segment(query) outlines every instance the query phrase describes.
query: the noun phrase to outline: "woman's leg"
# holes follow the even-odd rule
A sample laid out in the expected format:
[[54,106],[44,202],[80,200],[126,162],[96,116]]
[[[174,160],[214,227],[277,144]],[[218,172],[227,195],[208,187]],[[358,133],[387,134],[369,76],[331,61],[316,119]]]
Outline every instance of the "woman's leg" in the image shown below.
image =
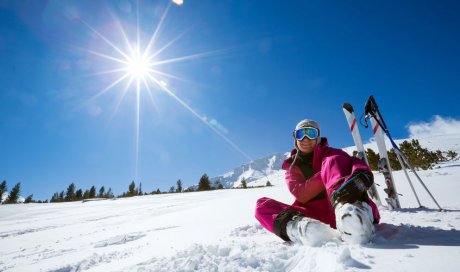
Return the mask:
[[328,199],[321,199],[310,202],[304,206],[289,205],[266,197],[257,200],[255,215],[256,218],[264,228],[282,238],[283,240],[287,240],[285,234],[285,230],[287,222],[292,219],[293,216],[298,215],[318,220],[334,228],[335,228],[335,219],[334,212]]
[[279,213],[290,208],[291,206],[269,198],[264,197],[257,200],[255,212],[255,217],[261,224],[264,228],[273,233],[274,233],[274,224],[275,220]]

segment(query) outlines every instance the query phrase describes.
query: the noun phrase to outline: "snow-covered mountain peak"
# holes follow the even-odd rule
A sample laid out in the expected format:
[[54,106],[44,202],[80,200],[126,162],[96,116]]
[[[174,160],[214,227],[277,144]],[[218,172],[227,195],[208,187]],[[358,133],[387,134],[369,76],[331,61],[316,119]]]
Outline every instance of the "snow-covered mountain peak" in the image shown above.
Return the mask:
[[[260,159],[254,160],[246,164],[240,166],[227,173],[210,179],[213,184],[221,183],[225,188],[239,187],[241,183],[241,181],[244,177],[248,185],[256,186],[259,185],[265,185],[266,181],[262,181],[270,175],[280,170],[283,162],[288,154],[289,153],[279,153],[277,154],[271,155]],[[263,182],[263,184],[259,184],[259,182]]]

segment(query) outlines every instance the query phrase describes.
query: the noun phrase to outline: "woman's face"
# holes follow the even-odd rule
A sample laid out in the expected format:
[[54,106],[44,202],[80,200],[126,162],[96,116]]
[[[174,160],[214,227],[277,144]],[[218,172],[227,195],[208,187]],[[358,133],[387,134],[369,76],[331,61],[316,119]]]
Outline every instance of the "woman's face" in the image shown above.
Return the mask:
[[306,137],[304,139],[300,141],[299,140],[295,140],[297,141],[297,145],[300,151],[307,154],[313,152],[314,148],[316,144],[317,139],[315,139],[311,140]]

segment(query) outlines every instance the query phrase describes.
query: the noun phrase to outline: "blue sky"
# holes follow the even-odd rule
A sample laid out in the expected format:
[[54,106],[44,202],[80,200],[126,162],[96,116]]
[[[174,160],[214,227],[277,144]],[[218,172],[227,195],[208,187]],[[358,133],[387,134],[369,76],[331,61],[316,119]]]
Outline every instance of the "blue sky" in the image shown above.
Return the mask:
[[[458,31],[460,6],[456,1],[267,1],[185,1],[182,6],[171,4],[150,52],[166,47],[155,58],[155,78],[164,88],[151,81],[137,89],[136,79],[128,86],[129,77],[110,88],[125,72],[108,72],[127,66],[118,62],[129,50],[126,39],[134,49],[138,36],[141,51],[147,46],[171,1],[7,1],[0,1],[0,148],[1,152],[0,179],[7,181],[10,188],[17,182],[21,182],[23,195],[34,194],[35,199],[49,199],[54,192],[64,190],[73,181],[78,188],[110,186],[116,195],[126,191],[131,180],[142,183],[144,191],[167,190],[180,178],[186,186],[197,183],[203,172],[211,177],[222,174],[250,160],[290,150],[292,146],[291,132],[296,123],[305,117],[321,122],[323,136],[327,136],[331,146],[342,147],[353,145],[341,107],[343,102],[351,102],[360,116],[368,95],[374,95],[394,138],[409,137],[408,125],[432,121],[436,115],[454,122],[460,118],[459,101],[460,36]],[[369,139],[372,132],[361,127],[362,138]]]

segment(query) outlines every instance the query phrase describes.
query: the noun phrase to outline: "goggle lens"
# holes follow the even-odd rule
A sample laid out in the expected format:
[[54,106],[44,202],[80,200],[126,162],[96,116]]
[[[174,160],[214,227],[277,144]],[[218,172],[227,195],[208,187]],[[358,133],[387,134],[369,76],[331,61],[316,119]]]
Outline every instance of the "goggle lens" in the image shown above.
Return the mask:
[[306,128],[301,128],[295,131],[294,135],[297,140],[301,141],[306,137],[311,140],[318,138],[319,134],[319,132],[317,128],[311,127],[304,127]]

